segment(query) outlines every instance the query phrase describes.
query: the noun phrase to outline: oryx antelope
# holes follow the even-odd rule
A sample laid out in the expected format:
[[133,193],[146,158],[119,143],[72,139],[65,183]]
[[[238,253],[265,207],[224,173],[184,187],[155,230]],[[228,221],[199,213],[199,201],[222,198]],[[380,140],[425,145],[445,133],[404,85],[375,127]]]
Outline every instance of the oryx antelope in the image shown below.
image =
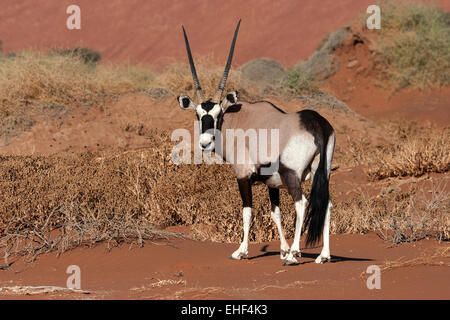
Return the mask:
[[[243,204],[243,239],[238,249],[231,256],[232,260],[248,257],[248,240],[252,211],[252,183],[261,182],[267,184],[271,205],[271,216],[278,230],[281,241],[281,259],[285,260],[284,265],[298,264],[296,258],[300,256],[300,239],[303,223],[307,233],[307,245],[318,242],[323,232],[323,248],[315,263],[322,263],[330,259],[329,239],[330,213],[332,205],[329,199],[329,181],[335,142],[335,133],[328,121],[316,112],[311,110],[303,110],[296,113],[287,114],[269,102],[264,101],[252,103],[239,100],[237,91],[228,92],[222,101],[221,98],[231,65],[235,44],[241,20],[239,21],[234,34],[225,70],[217,91],[212,99],[205,100],[197,75],[188,40],[184,27],[183,31],[188,58],[196,91],[196,103],[188,96],[181,96],[177,98],[182,109],[195,111],[200,127],[199,147],[203,150],[214,151],[225,160],[233,164]],[[255,129],[278,130],[279,141],[269,143],[278,143],[278,152],[265,158],[260,157],[245,144],[244,149],[237,152],[245,153],[247,161],[239,163],[230,161],[227,157],[225,136],[222,136],[222,149],[217,151],[217,132],[224,132],[229,129]],[[279,204],[279,188],[286,188],[295,203],[296,214],[295,237],[290,248],[283,234]],[[309,205],[302,191],[301,182],[308,179],[313,179]],[[271,167],[275,164],[276,170],[263,173],[264,168]]]

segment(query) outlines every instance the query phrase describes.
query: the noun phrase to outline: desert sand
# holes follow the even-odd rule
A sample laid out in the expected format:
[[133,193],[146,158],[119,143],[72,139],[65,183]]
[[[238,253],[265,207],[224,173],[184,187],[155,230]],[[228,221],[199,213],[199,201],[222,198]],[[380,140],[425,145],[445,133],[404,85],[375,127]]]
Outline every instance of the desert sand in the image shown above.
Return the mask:
[[[58,292],[34,295],[8,294],[0,292],[0,299],[312,299],[449,299],[450,261],[448,257],[425,259],[448,247],[448,243],[430,239],[394,246],[382,240],[375,232],[366,234],[335,234],[331,236],[331,262],[321,265],[313,262],[322,247],[302,249],[303,255],[298,266],[283,267],[279,255],[279,241],[250,244],[249,260],[235,261],[227,259],[238,245],[178,238],[147,244],[142,248],[125,244],[108,250],[104,244],[89,248],[76,248],[57,257],[55,253],[44,254],[30,265],[19,259],[6,270],[0,270],[0,287],[25,286],[66,286],[66,267],[74,264],[80,266],[82,289],[90,293]],[[81,45],[99,50],[106,61],[116,63],[137,63],[150,64],[159,68],[173,61],[185,61],[185,50],[180,30],[183,23],[190,34],[194,56],[212,55],[218,61],[225,61],[232,30],[238,18],[243,20],[234,67],[256,58],[265,57],[276,59],[288,67],[311,56],[325,35],[356,19],[372,1],[349,0],[339,1],[270,1],[145,1],[141,0],[77,1],[82,9],[82,31],[68,31],[65,27],[65,9],[71,1],[30,1],[1,0],[0,36],[4,52]],[[174,98],[160,101],[145,96],[131,95],[110,103],[107,109],[93,108],[89,109],[75,108],[66,115],[40,118],[33,127],[0,147],[1,155],[75,153],[87,151],[136,150],[149,147],[146,135],[152,129],[193,128],[193,116],[179,109]],[[356,118],[345,113],[322,110],[335,126],[356,128],[371,140],[384,139],[382,130],[372,124],[379,120],[403,119],[427,122],[439,127],[448,125],[450,120],[450,87],[428,90],[405,89],[392,96],[390,91],[375,86],[366,45],[362,43],[355,46],[348,45],[336,51],[342,65],[338,72],[325,81],[324,89],[345,103],[362,117]],[[370,193],[378,192],[384,182],[370,182],[365,173],[366,167],[356,167],[349,170],[332,172],[332,187],[343,200],[361,188]],[[368,265],[379,265],[382,269],[381,290],[369,290],[366,285]],[[275,99],[274,103],[287,112],[296,112],[304,107],[300,101],[279,101]],[[145,124],[143,134],[123,131],[123,123],[138,122]],[[429,175],[436,181],[449,181],[448,173]],[[170,227],[169,231],[190,234],[190,227]],[[357,59],[359,67],[347,68],[348,62]],[[450,2],[441,0],[440,5],[450,11]],[[392,262],[409,262],[398,267],[392,267]]]

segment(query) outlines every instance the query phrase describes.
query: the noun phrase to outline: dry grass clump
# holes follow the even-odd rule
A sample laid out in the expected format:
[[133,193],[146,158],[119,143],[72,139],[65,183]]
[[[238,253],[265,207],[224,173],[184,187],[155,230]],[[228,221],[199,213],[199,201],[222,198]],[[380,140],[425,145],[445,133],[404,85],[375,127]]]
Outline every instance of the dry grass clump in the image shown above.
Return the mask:
[[[74,104],[91,106],[103,103],[105,99],[128,93],[145,91],[151,89],[166,90],[175,96],[194,90],[191,72],[188,63],[174,63],[166,67],[162,72],[157,74],[147,67],[138,65],[128,66],[115,66],[108,64],[96,64],[99,58],[87,48],[76,48],[65,50],[54,50],[47,54],[40,52],[23,52],[11,57],[0,57],[0,98],[3,115],[12,114],[18,106],[24,105],[29,106],[37,102],[41,102],[68,105]],[[212,96],[216,91],[225,67],[212,61],[209,57],[198,60],[196,64],[197,71],[205,96]],[[239,70],[233,70],[229,75],[227,82],[227,88],[234,90],[240,90],[246,86]]]
[[382,227],[380,234],[382,238],[395,244],[406,242],[414,242],[429,237],[445,241],[450,240],[450,195],[446,190],[446,185],[442,184],[432,184],[431,191],[429,195],[412,188],[406,193],[402,193],[395,195],[391,214],[384,216],[380,223]]
[[350,35],[348,27],[343,27],[329,34],[323,38],[321,43],[312,56],[311,56],[305,61],[299,63],[292,69],[295,70],[300,71],[313,79],[323,80],[328,78],[339,70],[340,64],[338,59],[334,54],[337,49],[342,46],[346,38]]
[[450,171],[450,151],[448,147],[450,143],[450,127],[439,128],[430,126],[420,126],[417,122],[389,121],[377,123],[385,133],[385,139],[376,142],[369,140],[366,136],[356,137],[354,133],[348,134],[346,127],[338,136],[342,137],[336,147],[335,156],[336,162],[347,167],[352,167],[362,165],[368,165],[367,174],[372,181],[393,177],[413,176],[417,177],[432,172],[440,173]]
[[365,233],[377,230],[381,238],[396,245],[405,242],[414,242],[428,237],[444,241],[450,240],[450,196],[444,184],[440,183],[431,185],[431,194],[426,194],[415,187],[411,187],[408,191],[394,190],[383,191],[379,196],[370,198],[362,192],[349,200],[336,204],[333,210],[333,216],[331,220],[331,233]]
[[[239,242],[242,235],[241,201],[232,169],[226,165],[176,165],[171,162],[172,143],[166,133],[153,132],[150,136],[152,147],[145,150],[102,156],[94,154],[38,156],[0,156],[0,187],[4,196],[0,204],[0,246],[8,254],[26,254],[32,257],[44,252],[53,251],[62,252],[81,245],[91,245],[105,241],[113,245],[123,242],[129,242],[141,245],[147,240],[166,238],[171,235],[157,230],[176,225],[192,225],[203,226],[195,236],[198,239],[224,242]],[[278,237],[276,229],[271,221],[267,188],[259,185],[254,191],[255,207],[250,239],[254,241],[265,241]],[[283,223],[288,236],[293,236],[294,211],[291,199],[283,193]]]
[[170,279],[166,279],[162,280],[158,280],[157,282],[151,284],[152,289],[153,288],[165,286],[172,285],[181,285],[179,284],[186,285],[187,283],[187,281],[183,279],[176,280]]
[[[81,245],[92,245],[103,240],[113,245],[123,242],[130,242],[142,245],[145,240],[165,239],[173,234],[157,230],[148,218],[152,203],[143,203],[135,178],[139,180],[139,176],[131,176],[141,156],[136,154],[137,161],[130,155],[114,158],[108,161],[100,160],[94,154],[81,154],[83,155],[48,156],[26,156],[22,157],[8,156],[0,156],[1,176],[1,187],[4,196],[0,205],[0,245],[5,251],[5,257],[11,254],[28,255],[32,258],[43,252],[54,251],[62,252]],[[147,179],[159,176],[152,173],[152,164],[143,160],[141,164],[149,166]],[[157,157],[164,150],[160,149],[147,152],[147,157]],[[156,135],[154,141],[159,141]]]
[[383,71],[391,81],[398,83],[399,87],[411,86],[424,89],[433,86],[442,86],[450,84],[450,15],[436,5],[419,1],[400,1],[386,0],[379,2],[382,14],[381,25],[381,36],[378,40],[379,56]]
[[[396,269],[408,267],[427,266],[450,266],[450,265],[445,263],[443,260],[450,258],[450,245],[445,247],[439,247],[431,252],[428,250],[424,252],[419,256],[411,259],[405,260],[402,256],[402,258],[392,261],[386,260],[380,268],[380,271],[391,271]],[[362,271],[359,278],[365,278],[367,275],[366,271]]]
[[304,281],[297,280],[286,284],[284,285],[278,285],[266,284],[262,285],[252,288],[242,288],[236,289],[240,291],[255,292],[263,291],[269,289],[283,289],[281,290],[292,288],[304,288],[305,286],[316,285],[318,282],[318,280]]
[[10,287],[0,287],[0,295],[38,295],[60,292],[78,293],[83,294],[90,294],[90,292],[85,290],[54,286],[12,286]]
[[28,106],[36,102],[54,103],[68,105],[74,104],[91,106],[98,104],[111,97],[145,88],[148,84],[153,75],[150,70],[145,70],[148,77],[137,76],[132,69],[121,67],[114,67],[110,65],[102,65],[96,66],[90,63],[86,63],[82,58],[75,55],[47,54],[36,52],[24,52],[12,58],[0,58],[0,101],[2,102],[1,115],[6,116],[13,114],[18,106]]
[[32,127],[36,117],[55,113],[55,111],[67,110],[76,105],[86,107],[101,105],[110,99],[118,97],[119,95],[143,90],[149,86],[154,76],[150,69],[136,66],[114,66],[106,64],[96,65],[95,51],[75,50],[53,51],[48,54],[37,52],[23,52],[9,57],[0,55],[0,135],[6,144],[9,138]]
[[[106,242],[109,248],[124,243],[128,243],[143,246],[146,241],[154,241],[167,240],[171,237],[178,237],[178,234],[158,230],[142,219],[136,219],[128,214],[121,219],[97,215],[85,207],[78,204],[69,204],[54,208],[43,224],[38,222],[33,224],[25,221],[24,217],[12,216],[0,237],[0,247],[4,248],[5,267],[8,267],[8,257],[17,255],[29,257],[32,262],[39,254],[55,251],[61,253],[82,246],[92,246],[101,242]],[[57,222],[51,222],[54,216]]]
[[391,144],[380,147],[373,158],[369,161],[370,165],[368,172],[369,177],[373,180],[382,179],[389,177],[412,176],[420,176],[429,172],[447,172],[450,168],[450,151],[448,147],[450,144],[450,127],[442,128],[424,127],[420,127],[415,123],[410,123],[406,125],[395,123],[391,123],[386,126],[386,132],[394,138]]
[[428,125],[424,126],[412,121],[378,121],[377,126],[382,130],[384,137],[370,140],[367,136],[357,136],[355,131],[345,126],[338,128],[338,137],[341,137],[337,144],[335,152],[335,159],[340,165],[345,164],[346,167],[353,167],[361,165],[368,165],[368,176],[373,180],[378,180],[390,177],[419,176],[431,172],[447,172],[450,168],[450,153],[448,147],[450,140],[450,127],[441,128]]
[[372,144],[370,140],[365,136],[357,137],[354,135],[339,135],[338,131],[338,137],[342,137],[340,143],[337,143],[334,155],[334,163],[338,163],[340,167],[342,166],[349,167],[353,167],[368,164],[370,160],[375,156],[377,149],[381,146]]
[[363,234],[380,229],[379,228],[379,221],[389,212],[387,200],[383,198],[372,198],[360,190],[359,191],[358,195],[345,201],[335,203],[333,208],[332,215],[330,222],[330,227],[331,233],[339,234],[342,233],[352,233]]
[[442,259],[450,258],[450,247],[440,247],[432,253],[427,252],[418,257],[409,260],[405,260],[401,259],[393,261],[385,261],[381,267],[381,271],[389,271],[395,269],[406,267],[427,266],[446,266]]
[[[171,162],[171,154],[174,143],[170,142],[168,134],[154,131],[149,136],[151,147],[144,150],[102,155],[89,153],[75,155],[29,156],[0,156],[0,186],[4,196],[0,204],[0,248],[5,251],[6,266],[11,255],[29,255],[32,259],[41,253],[52,251],[63,252],[82,245],[94,245],[100,241],[114,246],[123,242],[142,245],[147,241],[166,239],[174,234],[159,231],[163,228],[178,225],[194,226],[194,239],[222,242],[240,242],[242,235],[241,201],[232,168],[228,165],[186,164],[176,165]],[[418,191],[385,193],[373,199],[363,195],[344,202],[335,202],[332,221],[332,233],[362,233],[379,230],[383,238],[396,244],[407,241],[414,241],[430,236],[443,240],[449,240],[449,197],[444,186],[437,186],[430,196],[417,197]],[[254,206],[250,236],[250,241],[267,241],[278,238],[278,233],[271,220],[267,188],[263,185],[254,186]],[[293,237],[295,213],[292,201],[286,192],[281,191],[281,204],[283,227],[287,237]]]
[[[121,95],[140,92],[157,99],[191,93],[193,98],[193,82],[191,73],[187,63],[176,63],[168,66],[163,72],[156,74],[149,67],[139,65],[115,66],[108,64],[97,64],[99,58],[90,50],[85,47],[65,50],[53,50],[48,53],[36,52],[24,52],[9,56],[0,56],[0,135],[6,144],[10,137],[18,134],[31,128],[37,117],[45,115],[48,109],[62,109],[69,110],[74,106],[88,107],[103,105],[107,102]],[[204,92],[206,97],[212,97],[216,90],[223,73],[224,66],[215,64],[210,58],[200,59],[196,66]],[[227,88],[240,91],[240,97],[247,98],[251,96],[243,89],[248,87],[241,78],[239,70],[232,70],[227,82]]]

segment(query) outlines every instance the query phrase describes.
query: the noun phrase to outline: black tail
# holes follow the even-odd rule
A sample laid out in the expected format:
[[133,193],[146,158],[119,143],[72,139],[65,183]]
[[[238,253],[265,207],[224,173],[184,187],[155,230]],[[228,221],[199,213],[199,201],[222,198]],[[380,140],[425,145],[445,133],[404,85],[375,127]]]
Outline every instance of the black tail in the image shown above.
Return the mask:
[[320,148],[320,161],[313,180],[309,204],[306,213],[304,224],[304,229],[308,228],[306,243],[307,247],[318,242],[320,239],[323,231],[329,199],[329,184],[327,168],[327,157],[326,153],[329,136],[324,136],[323,142]]

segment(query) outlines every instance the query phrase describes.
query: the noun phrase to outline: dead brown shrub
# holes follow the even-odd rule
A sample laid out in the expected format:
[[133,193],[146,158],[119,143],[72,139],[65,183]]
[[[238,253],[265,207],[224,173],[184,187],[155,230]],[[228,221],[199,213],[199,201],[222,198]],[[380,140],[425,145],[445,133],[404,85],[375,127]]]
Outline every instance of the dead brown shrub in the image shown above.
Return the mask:
[[47,103],[55,103],[67,106],[75,104],[92,106],[103,103],[105,99],[147,88],[154,76],[151,70],[143,68],[103,65],[96,66],[86,63],[76,55],[55,55],[36,52],[24,52],[13,59],[0,58],[0,98],[2,102],[1,113],[7,115],[14,114],[16,106],[29,106],[36,102]]
[[[187,164],[175,165],[171,160],[172,144],[167,133],[152,131],[149,137],[151,147],[141,150],[100,154],[63,154],[47,156],[0,156],[0,187],[4,196],[0,204],[0,246],[9,254],[28,254],[33,257],[40,253],[55,250],[62,252],[81,245],[91,245],[104,241],[113,245],[123,242],[129,242],[141,245],[147,240],[166,238],[169,234],[157,230],[177,225],[193,226],[195,239],[222,242],[240,242],[242,233],[241,201],[232,168],[228,165]],[[374,198],[367,197],[362,192],[356,197],[344,202],[334,202],[331,232],[336,233],[363,233],[378,230],[386,240],[395,243],[418,240],[428,235],[443,240],[449,240],[449,197],[443,186],[436,186],[432,194],[417,198],[418,190],[385,192]],[[254,207],[250,237],[251,241],[267,241],[278,238],[278,233],[271,220],[267,188],[263,185],[254,186]],[[284,230],[287,237],[293,237],[295,212],[292,200],[283,189],[281,193],[281,206]]]
[[[226,242],[239,242],[242,234],[241,202],[232,169],[227,165],[174,165],[171,160],[172,144],[167,134],[155,132],[150,136],[152,147],[144,150],[105,155],[87,153],[76,155],[63,154],[48,156],[0,156],[0,187],[4,196],[0,204],[0,246],[7,251],[35,256],[40,253],[55,250],[62,252],[80,245],[91,245],[103,241],[113,243],[130,242],[141,244],[148,240],[164,238],[170,235],[156,230],[175,225],[206,225],[210,232],[196,234],[196,239]],[[251,241],[265,241],[278,237],[276,229],[271,221],[267,187],[258,185],[254,190],[255,207],[250,237]],[[288,194],[282,193],[283,224],[288,236],[292,236],[295,212]]]
[[[122,95],[138,93],[143,93],[155,99],[165,99],[171,96],[193,93],[194,89],[191,71],[187,63],[175,63],[167,66],[163,72],[156,74],[149,66],[135,65],[113,65],[105,63],[97,64],[92,62],[97,58],[88,52],[83,57],[80,52],[75,54],[74,50],[47,53],[39,52],[22,52],[12,58],[0,57],[0,134],[7,143],[8,138],[32,128],[34,117],[43,113],[43,108],[50,108],[56,105],[69,109],[76,105],[85,107],[102,106]],[[202,87],[206,97],[212,97],[223,74],[224,64],[214,62],[210,57],[197,59],[196,65]],[[232,70],[227,82],[227,88],[240,91],[240,98],[253,98],[244,88],[248,88],[247,81],[241,79],[241,74],[239,70]],[[86,63],[87,58],[92,63]]]
[[450,151],[448,147],[450,143],[450,127],[439,128],[428,125],[421,125],[412,121],[379,121],[376,125],[384,131],[384,138],[371,141],[366,135],[358,136],[360,133],[345,126],[341,128],[336,128],[338,133],[338,141],[335,152],[335,160],[340,166],[351,167],[366,164],[369,168],[367,172],[369,177],[373,181],[393,177],[413,176],[418,177],[430,172],[440,173],[450,171]]
[[450,247],[441,247],[437,249],[432,253],[425,253],[418,257],[409,260],[405,260],[401,259],[394,261],[385,261],[381,268],[381,271],[387,271],[404,267],[411,267],[427,265],[428,266],[444,266],[446,265],[442,260],[450,257]]
[[446,172],[450,170],[450,150],[448,147],[450,144],[450,127],[443,128],[421,127],[412,122],[407,124],[397,123],[390,123],[386,125],[387,134],[393,137],[392,143],[381,147],[370,162],[370,167],[368,171],[369,176],[373,181],[390,177],[413,176],[420,176],[429,172]]
[[[403,257],[397,260],[391,261],[388,260],[384,262],[380,269],[382,272],[389,271],[401,268],[409,267],[426,266],[450,266],[450,265],[445,263],[443,260],[450,258],[450,245],[445,247],[439,247],[433,251],[428,250],[424,252],[419,256],[408,260],[405,260]],[[360,274],[360,278],[363,278],[367,276],[366,270]]]
[[332,217],[330,221],[330,229],[332,233],[355,233],[362,234],[373,231],[378,230],[379,226],[379,222],[382,217],[387,214],[387,202],[383,199],[370,197],[361,190],[360,189],[358,195],[346,201],[335,203],[333,208]]
[[334,162],[339,164],[340,167],[353,167],[361,165],[365,165],[369,163],[370,159],[373,159],[377,151],[378,145],[374,145],[364,136],[356,138],[354,134],[352,136],[345,134],[339,135],[339,132],[338,135],[342,141],[336,145],[334,156]]
[[365,233],[376,230],[382,239],[395,245],[405,242],[414,242],[428,237],[443,241],[450,241],[450,196],[444,183],[431,183],[429,195],[412,185],[408,191],[404,191],[392,189],[385,189],[376,197],[370,197],[361,191],[358,195],[343,202],[336,204],[333,210],[333,216],[331,220],[331,233]]

